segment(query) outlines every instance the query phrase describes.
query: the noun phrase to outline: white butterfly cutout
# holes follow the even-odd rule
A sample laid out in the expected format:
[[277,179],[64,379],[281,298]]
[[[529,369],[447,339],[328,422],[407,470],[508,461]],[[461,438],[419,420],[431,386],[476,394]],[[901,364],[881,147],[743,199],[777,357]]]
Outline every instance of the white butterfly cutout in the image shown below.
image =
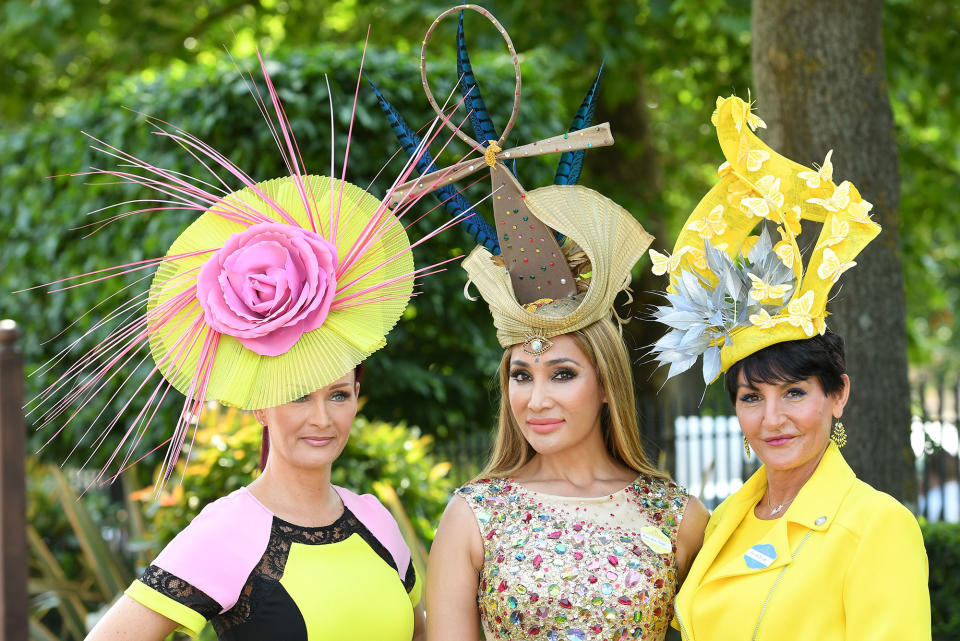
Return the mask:
[[817,171],[802,171],[797,174],[797,177],[806,181],[808,188],[816,188],[820,187],[822,181],[825,184],[832,180],[833,172],[833,166],[831,161],[832,149],[827,152],[823,165],[819,167]]
[[771,329],[784,319],[773,318],[766,309],[762,309],[756,314],[749,315],[749,320],[752,325],[760,327],[764,329]]
[[750,296],[758,302],[766,300],[782,300],[792,286],[788,284],[778,285],[774,286],[767,283],[752,273],[748,275],[752,283],[752,287],[750,291]]
[[758,149],[746,150],[744,161],[747,170],[752,172],[759,171],[762,167],[763,163],[770,158],[770,153],[764,150]]
[[652,270],[653,274],[658,276],[666,274],[668,271],[672,272],[678,267],[682,251],[673,255],[663,254],[651,248],[648,252],[652,262]]
[[740,99],[733,98],[737,101],[733,105],[731,113],[737,131],[740,132],[743,124],[746,122],[752,131],[756,131],[757,128],[766,128],[765,122],[752,111],[753,102],[748,90],[748,101],[745,102]]
[[800,297],[795,297],[788,305],[786,321],[795,327],[802,328],[807,337],[812,337],[815,332],[812,313],[812,308],[814,300],[814,292],[810,290]]
[[833,283],[836,283],[842,273],[853,267],[857,264],[855,261],[841,262],[835,252],[831,248],[827,247],[823,251],[823,256],[821,264],[817,267],[817,273],[820,278],[824,280],[829,280]]
[[784,240],[777,243],[774,247],[774,252],[786,266],[793,267],[795,261],[796,253],[795,254],[793,243],[787,240]]
[[778,211],[784,204],[784,196],[780,191],[780,178],[767,174],[757,181],[756,188],[761,197],[744,197],[741,201],[741,208],[750,216],[765,218],[770,215],[771,211]]
[[724,208],[723,205],[716,205],[706,217],[692,221],[685,228],[695,232],[703,239],[708,240],[715,236],[722,235],[726,230],[726,222],[723,215]]
[[849,219],[855,222],[867,224],[873,222],[869,213],[873,207],[871,203],[865,200],[858,201],[859,202],[852,204],[848,210],[850,214]]
[[849,233],[849,224],[846,220],[841,220],[839,216],[833,215],[830,219],[830,232],[818,243],[817,248],[824,247],[830,247],[845,241]]
[[849,181],[845,181],[836,187],[833,193],[828,199],[814,198],[808,199],[807,202],[819,205],[832,212],[838,212],[846,209],[849,204],[850,199],[849,192],[852,185]]
[[691,246],[687,246],[678,251],[677,255],[681,256],[686,255],[691,264],[698,269],[705,270],[708,266],[705,255],[703,250]]

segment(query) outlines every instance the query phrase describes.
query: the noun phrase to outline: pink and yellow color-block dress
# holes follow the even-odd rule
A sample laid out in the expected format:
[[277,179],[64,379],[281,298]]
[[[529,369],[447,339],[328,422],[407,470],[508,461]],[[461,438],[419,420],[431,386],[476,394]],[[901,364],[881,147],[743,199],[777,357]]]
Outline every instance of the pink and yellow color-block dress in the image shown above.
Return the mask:
[[180,630],[195,637],[209,619],[221,641],[260,641],[279,638],[285,641],[350,640],[410,641],[413,630],[413,607],[420,601],[421,585],[395,521],[386,509],[371,495],[360,496],[336,487],[345,507],[342,515],[329,526],[303,527],[279,519],[244,487],[207,506],[158,556],[143,574],[125,593],[140,603],[178,623]]

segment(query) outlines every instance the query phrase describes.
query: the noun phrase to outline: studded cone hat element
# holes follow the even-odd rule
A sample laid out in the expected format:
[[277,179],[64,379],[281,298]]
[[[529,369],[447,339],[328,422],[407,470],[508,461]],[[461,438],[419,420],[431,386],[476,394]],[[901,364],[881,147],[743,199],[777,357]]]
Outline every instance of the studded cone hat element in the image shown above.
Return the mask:
[[[431,91],[427,77],[427,47],[440,21],[459,11],[461,19],[458,35],[458,70],[477,140],[449,124],[475,155],[444,169],[428,171],[418,179],[400,185],[394,192],[394,206],[402,205],[406,197],[448,188],[450,184],[481,170],[490,169],[494,225],[476,237],[480,245],[462,263],[470,278],[490,307],[501,346],[521,344],[530,354],[548,350],[550,337],[577,330],[612,314],[614,297],[629,286],[631,269],[653,240],[625,209],[595,191],[570,183],[578,178],[584,150],[614,144],[608,123],[589,127],[595,108],[599,75],[579,110],[568,132],[505,150],[504,143],[517,118],[520,101],[521,77],[518,56],[505,29],[487,10],[476,5],[459,5],[444,12],[433,22],[424,39],[421,60],[422,83],[430,105],[442,116],[442,111]],[[505,41],[515,69],[515,94],[512,112],[502,135],[496,136],[466,54],[462,18],[465,9],[483,15],[494,25]],[[506,165],[522,158],[547,154],[563,155],[555,186],[526,191]]]
[[[554,185],[527,192],[526,201],[531,211],[550,228],[566,236],[566,243],[573,243],[585,253],[591,269],[589,286],[572,301],[560,299],[545,303],[534,312],[519,303],[512,287],[511,274],[484,248],[476,247],[462,263],[471,280],[489,306],[501,346],[506,347],[575,331],[611,315],[615,296],[629,286],[632,266],[642,257],[653,238],[625,209],[596,191],[577,185],[558,186]],[[563,250],[543,258],[549,262],[566,261]],[[536,283],[548,278],[529,270],[528,280],[536,288]],[[527,246],[537,248],[539,238]]]
[[[577,293],[573,272],[565,261],[545,260],[546,256],[561,252],[556,237],[526,202],[527,192],[504,163],[527,157],[561,153],[614,144],[608,123],[570,132],[505,150],[504,143],[513,127],[519,110],[521,91],[521,77],[518,57],[508,34],[501,24],[483,7],[467,4],[454,7],[444,12],[433,22],[424,39],[421,60],[422,83],[429,102],[439,116],[443,114],[431,91],[427,77],[427,47],[439,23],[446,17],[464,10],[478,12],[489,20],[505,40],[515,71],[515,95],[511,115],[503,132],[496,140],[476,140],[446,119],[446,124],[481,157],[468,158],[448,168],[432,172],[399,186],[394,193],[394,197],[410,194],[418,195],[442,188],[485,168],[490,171],[494,217],[498,241],[518,301],[525,304],[545,298],[567,298]],[[542,252],[538,253],[529,251],[528,245],[533,236]],[[541,278],[536,284],[527,274],[532,268]],[[467,95],[468,100],[477,96]]]

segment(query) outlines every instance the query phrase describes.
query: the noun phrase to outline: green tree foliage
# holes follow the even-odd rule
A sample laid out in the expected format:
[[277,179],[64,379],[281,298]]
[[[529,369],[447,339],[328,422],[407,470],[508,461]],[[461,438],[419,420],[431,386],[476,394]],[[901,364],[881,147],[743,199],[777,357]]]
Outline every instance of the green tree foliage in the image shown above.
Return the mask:
[[932,624],[932,635],[934,640],[941,641],[958,638],[960,634],[960,525],[948,523],[923,523],[922,527],[925,544],[929,560],[930,574],[929,584],[931,596]]
[[960,334],[956,312],[960,307],[960,214],[954,191],[960,176],[960,153],[956,144],[960,127],[960,67],[952,61],[960,44],[960,20],[955,2],[936,1],[919,4],[903,0],[888,0],[885,18],[888,74],[898,138],[902,183],[901,212],[911,364],[925,366],[935,371],[956,371],[960,364]]

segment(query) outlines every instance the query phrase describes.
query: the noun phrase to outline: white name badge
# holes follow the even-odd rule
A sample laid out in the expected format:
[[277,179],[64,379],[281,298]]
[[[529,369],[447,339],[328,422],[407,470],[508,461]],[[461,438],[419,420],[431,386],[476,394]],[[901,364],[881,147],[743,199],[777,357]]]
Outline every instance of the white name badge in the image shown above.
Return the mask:
[[672,545],[670,539],[659,529],[653,526],[646,526],[640,529],[641,540],[646,545],[654,552],[658,554],[665,554],[672,551]]
[[777,559],[777,554],[774,546],[767,544],[758,544],[753,546],[743,555],[747,566],[752,569],[761,569],[769,567]]

